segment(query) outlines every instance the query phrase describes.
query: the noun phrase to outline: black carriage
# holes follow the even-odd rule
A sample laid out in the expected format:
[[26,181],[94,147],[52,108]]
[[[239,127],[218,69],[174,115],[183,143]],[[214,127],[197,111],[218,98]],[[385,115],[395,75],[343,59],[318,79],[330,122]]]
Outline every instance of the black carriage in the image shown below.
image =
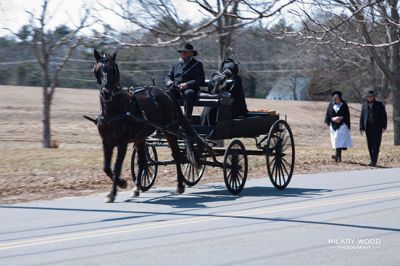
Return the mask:
[[[229,192],[235,195],[240,193],[246,182],[248,171],[248,156],[264,156],[266,160],[266,166],[269,177],[274,187],[281,190],[287,187],[293,174],[295,159],[295,150],[293,134],[286,120],[274,112],[250,112],[244,117],[232,117],[231,110],[233,99],[229,97],[210,96],[200,97],[195,106],[210,107],[216,107],[217,111],[215,124],[211,126],[201,125],[200,116],[193,116],[194,123],[193,127],[199,135],[206,139],[213,148],[215,156],[222,159],[213,160],[211,154],[205,151],[201,154],[200,169],[193,166],[186,157],[184,141],[180,140],[180,150],[184,157],[183,172],[185,176],[184,180],[187,185],[194,186],[199,182],[204,173],[206,167],[219,167],[223,169],[224,181]],[[159,166],[174,164],[174,160],[158,160],[157,149],[168,146],[166,140],[161,137],[149,137],[146,142],[147,170],[142,178],[141,189],[145,191],[151,188],[156,178]],[[137,154],[134,148],[131,160],[131,173],[135,180],[137,172]],[[240,138],[253,138],[255,142],[255,149],[247,150]],[[218,147],[218,140],[231,140],[226,147]]]

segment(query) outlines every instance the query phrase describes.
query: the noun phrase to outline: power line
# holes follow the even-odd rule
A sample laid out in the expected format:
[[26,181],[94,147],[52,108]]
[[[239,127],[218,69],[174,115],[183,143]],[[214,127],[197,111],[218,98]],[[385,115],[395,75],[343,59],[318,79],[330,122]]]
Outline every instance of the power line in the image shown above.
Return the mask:
[[[295,62],[299,62],[299,61],[303,63],[307,61],[306,60],[299,58],[295,58],[291,59],[284,59],[264,60],[242,61],[237,60],[239,64],[266,64]],[[119,65],[120,64],[133,64],[154,63],[172,63],[177,61],[176,57],[173,59],[168,59],[146,60],[138,60],[124,61],[118,60]],[[89,62],[94,63],[94,60],[76,59],[72,58],[68,59],[71,61],[84,62]],[[216,60],[209,60],[203,59],[202,62],[207,63],[220,63]],[[62,60],[64,59],[60,57],[55,57],[55,59]]]
[[37,60],[36,59],[32,59],[30,60],[26,60],[12,61],[4,62],[0,62],[0,65],[13,65],[23,63],[28,63],[37,62]]
[[89,79],[76,78],[72,77],[61,77],[58,79],[73,80],[87,82],[93,82],[91,83],[97,82],[93,79],[89,80]]

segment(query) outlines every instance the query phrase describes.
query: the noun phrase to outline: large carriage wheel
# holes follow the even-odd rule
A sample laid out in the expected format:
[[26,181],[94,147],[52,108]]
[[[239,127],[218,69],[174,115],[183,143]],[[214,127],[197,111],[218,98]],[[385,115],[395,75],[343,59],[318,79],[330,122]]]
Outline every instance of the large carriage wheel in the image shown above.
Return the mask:
[[224,179],[226,186],[230,193],[236,195],[240,193],[244,186],[247,178],[248,166],[248,162],[247,153],[243,144],[240,140],[234,139],[225,150],[223,166]]
[[[141,189],[143,192],[148,190],[151,188],[155,181],[157,174],[158,168],[157,161],[158,163],[158,158],[156,149],[154,146],[150,146],[146,144],[145,148],[146,156],[146,168],[143,175],[141,179]],[[132,154],[131,161],[131,174],[134,181],[136,181],[137,177],[138,167],[138,156],[137,151],[134,147]]]
[[[183,164],[182,163],[183,180],[185,184],[189,186],[193,186],[197,184],[201,179],[204,173],[206,165],[203,163],[204,164],[200,164],[200,168],[196,168],[192,163],[188,162]],[[204,162],[206,159],[205,157],[204,160],[202,159]]]
[[295,153],[294,140],[292,132],[289,126],[285,120],[279,120],[274,123],[270,129],[267,143],[264,149],[266,156],[266,160],[268,172],[271,181],[275,188],[282,190],[286,188],[290,181],[294,170],[295,158]]

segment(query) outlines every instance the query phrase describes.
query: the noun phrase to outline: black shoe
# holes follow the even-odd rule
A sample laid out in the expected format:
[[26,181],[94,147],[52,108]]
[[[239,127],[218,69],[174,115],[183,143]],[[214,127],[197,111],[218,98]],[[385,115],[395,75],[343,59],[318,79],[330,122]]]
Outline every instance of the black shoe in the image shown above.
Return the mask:
[[372,163],[368,164],[368,166],[375,167],[376,167],[376,162],[370,162]]
[[338,157],[336,155],[332,155],[332,159],[336,162],[338,162]]

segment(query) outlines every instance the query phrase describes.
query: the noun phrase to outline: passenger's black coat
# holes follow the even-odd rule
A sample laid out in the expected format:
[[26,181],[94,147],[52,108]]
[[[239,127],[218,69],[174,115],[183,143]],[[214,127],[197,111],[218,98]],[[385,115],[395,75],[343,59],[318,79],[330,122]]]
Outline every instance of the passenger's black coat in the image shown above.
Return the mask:
[[227,70],[229,70],[231,74],[234,81],[234,85],[229,92],[231,93],[231,96],[234,100],[232,106],[232,114],[234,117],[239,116],[246,116],[247,112],[248,112],[243,89],[242,80],[240,76],[239,75],[239,69],[238,65],[234,60],[230,58],[227,58],[222,62],[221,67],[221,72],[224,72],[223,73]]
[[234,85],[231,91],[230,90],[231,96],[234,100],[232,106],[232,113],[233,117],[240,116],[246,116],[247,112],[248,112],[243,89],[242,81],[241,77],[238,75],[234,77]]

